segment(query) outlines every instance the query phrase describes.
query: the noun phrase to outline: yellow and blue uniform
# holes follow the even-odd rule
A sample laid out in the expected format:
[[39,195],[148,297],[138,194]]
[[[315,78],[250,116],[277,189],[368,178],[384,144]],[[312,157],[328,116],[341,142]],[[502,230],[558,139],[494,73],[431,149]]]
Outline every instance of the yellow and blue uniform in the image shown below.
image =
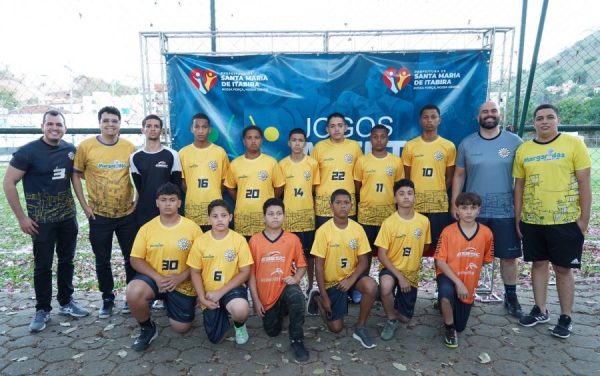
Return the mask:
[[315,230],[315,217],[313,193],[313,186],[318,185],[320,181],[320,173],[318,163],[312,157],[306,156],[299,162],[295,162],[288,156],[280,161],[279,165],[285,178],[285,186],[283,195],[283,199],[285,207],[285,218],[284,227],[287,231],[294,232],[303,232]]

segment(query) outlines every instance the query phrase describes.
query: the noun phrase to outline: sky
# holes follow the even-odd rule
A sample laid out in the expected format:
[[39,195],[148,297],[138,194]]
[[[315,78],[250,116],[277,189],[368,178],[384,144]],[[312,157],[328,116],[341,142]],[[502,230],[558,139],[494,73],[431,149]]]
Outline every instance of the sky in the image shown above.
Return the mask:
[[[210,31],[209,0],[0,0],[0,69],[7,67],[18,75],[36,75],[59,85],[80,74],[102,78],[108,81],[138,82],[141,75],[139,31]],[[359,30],[471,27],[488,27],[499,26],[516,28],[515,48],[517,47],[521,15],[522,0],[302,0],[215,0],[217,31],[260,31]],[[550,0],[540,55],[541,62],[600,28],[600,0]],[[529,0],[524,67],[529,68],[540,13],[542,0]]]

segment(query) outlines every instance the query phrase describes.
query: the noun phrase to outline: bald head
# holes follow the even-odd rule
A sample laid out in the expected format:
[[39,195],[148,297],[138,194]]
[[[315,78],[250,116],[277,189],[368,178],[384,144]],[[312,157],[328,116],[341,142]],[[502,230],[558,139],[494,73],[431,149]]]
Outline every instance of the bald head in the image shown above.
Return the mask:
[[500,111],[498,106],[495,102],[491,101],[487,101],[481,105],[479,109],[478,120],[481,127],[487,129],[492,129],[498,127],[500,118]]

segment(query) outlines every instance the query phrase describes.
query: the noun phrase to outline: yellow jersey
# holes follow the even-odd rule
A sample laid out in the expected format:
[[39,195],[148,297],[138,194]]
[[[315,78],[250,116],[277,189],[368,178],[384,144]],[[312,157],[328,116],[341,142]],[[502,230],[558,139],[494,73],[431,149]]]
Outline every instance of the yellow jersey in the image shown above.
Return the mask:
[[332,218],[317,229],[314,242],[311,251],[311,255],[324,259],[324,271],[325,287],[328,288],[334,286],[354,272],[358,264],[358,256],[368,254],[371,250],[368,239],[361,225],[349,218],[347,227],[344,229],[337,228]]
[[354,166],[359,157],[363,155],[362,151],[358,143],[355,141],[347,139],[340,143],[334,143],[328,138],[317,143],[313,149],[311,156],[319,163],[320,176],[321,180],[316,189],[315,202],[315,212],[317,216],[332,217],[333,215],[330,205],[331,195],[336,189],[345,189],[352,195],[352,206],[350,215],[356,215],[355,196],[355,190],[353,172]]
[[248,159],[243,155],[235,159],[231,164],[226,176],[225,185],[227,188],[237,189],[237,195],[234,216],[234,226],[235,230],[243,235],[250,236],[264,229],[264,218],[262,205],[269,198],[274,197],[274,188],[281,187],[286,183],[280,168],[275,159],[262,153],[255,159]]
[[227,171],[229,167],[229,159],[224,149],[217,145],[211,144],[206,148],[202,149],[190,144],[179,151],[182,168],[182,176],[186,184],[185,216],[191,219],[199,226],[209,225],[208,216],[208,206],[213,200],[222,199],[222,183],[226,176]]
[[135,150],[134,145],[128,140],[119,138],[116,144],[108,145],[101,142],[100,136],[85,139],[77,148],[74,161],[74,169],[83,174],[85,179],[89,205],[95,214],[111,218],[120,218],[132,213],[134,209],[133,188],[130,177],[130,156]]
[[306,156],[299,162],[295,162],[288,156],[280,161],[279,165],[285,178],[285,187],[283,195],[283,199],[285,207],[285,218],[284,227],[287,231],[294,232],[303,232],[315,230],[315,218],[313,192],[313,186],[318,185],[320,181],[320,174],[318,163],[312,157]]
[[358,205],[358,222],[367,225],[380,226],[385,219],[396,210],[393,189],[394,183],[404,177],[404,170],[400,157],[389,153],[383,158],[377,158],[371,153],[360,157],[354,167],[354,179],[361,182],[360,197],[360,201]]
[[253,261],[247,241],[243,236],[230,229],[227,235],[222,239],[215,239],[212,235],[211,231],[206,232],[195,241],[187,261],[187,265],[192,268],[201,270],[202,281],[205,292],[214,291],[222,287],[237,275],[242,267],[252,265]]
[[[413,287],[418,288],[419,274],[424,246],[431,243],[430,224],[428,218],[421,214],[415,212],[413,218],[409,220],[403,219],[396,211],[386,219],[383,223],[375,241],[375,245],[386,250],[387,255],[394,267],[402,273],[408,280]],[[384,269],[382,264],[380,269]]]
[[[164,276],[179,274],[185,271],[188,267],[186,263],[190,250],[195,239],[199,237],[202,233],[199,227],[192,221],[184,217],[180,217],[180,221],[177,225],[170,227],[164,226],[160,221],[159,215],[141,227],[136,236],[131,252],[131,256],[145,260],[155,271]],[[189,278],[177,286],[176,291],[188,296],[197,296]]]
[[445,178],[446,168],[455,165],[456,155],[456,148],[452,142],[440,136],[435,141],[427,142],[419,136],[405,143],[402,153],[402,159],[404,166],[411,166],[411,175],[409,178],[414,182],[416,197],[415,210],[422,213],[442,213],[448,211],[448,199]]

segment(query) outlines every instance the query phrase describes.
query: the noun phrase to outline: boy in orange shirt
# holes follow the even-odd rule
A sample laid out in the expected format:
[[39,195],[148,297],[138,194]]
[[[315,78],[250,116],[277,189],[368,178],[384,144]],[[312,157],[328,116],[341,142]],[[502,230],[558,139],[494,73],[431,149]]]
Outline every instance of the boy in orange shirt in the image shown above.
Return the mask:
[[438,294],[441,311],[446,329],[444,342],[447,347],[452,348],[458,347],[457,332],[461,332],[465,329],[474,300],[475,290],[479,280],[482,265],[493,262],[493,236],[491,230],[483,224],[479,224],[476,220],[481,208],[481,199],[476,193],[461,193],[456,199],[458,221],[446,227],[441,233],[435,254]]
[[289,335],[292,351],[296,360],[305,362],[310,356],[303,343],[304,336],[303,332],[305,304],[303,292],[299,286],[299,282],[305,274],[307,265],[299,238],[292,233],[283,230],[284,216],[284,202],[278,198],[269,198],[263,205],[265,229],[251,237],[249,244],[252,255],[255,262],[252,266],[249,283],[255,314],[263,319],[263,326],[267,334],[271,337],[275,337],[281,332],[283,317],[288,313],[290,318],[289,329]]

